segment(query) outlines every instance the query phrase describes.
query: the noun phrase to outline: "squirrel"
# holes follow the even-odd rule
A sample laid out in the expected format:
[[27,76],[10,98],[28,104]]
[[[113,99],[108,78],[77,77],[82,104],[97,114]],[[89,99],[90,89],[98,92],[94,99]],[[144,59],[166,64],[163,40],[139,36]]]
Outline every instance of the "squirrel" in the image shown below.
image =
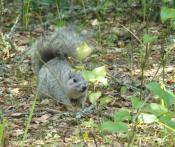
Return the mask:
[[80,73],[74,71],[70,64],[68,63],[67,58],[69,56],[77,58],[77,48],[86,40],[71,28],[64,27],[59,29],[51,35],[39,38],[31,47],[32,51],[32,65],[34,73],[38,78],[38,94],[40,99],[47,97],[51,97],[64,104],[68,107],[77,107],[83,108],[85,103],[88,87],[87,81],[84,79]]

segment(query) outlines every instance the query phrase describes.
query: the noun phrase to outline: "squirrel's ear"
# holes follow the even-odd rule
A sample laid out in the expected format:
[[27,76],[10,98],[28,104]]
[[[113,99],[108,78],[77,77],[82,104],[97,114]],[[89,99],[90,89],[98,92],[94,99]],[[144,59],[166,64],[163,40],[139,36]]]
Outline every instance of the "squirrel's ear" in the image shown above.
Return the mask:
[[70,80],[71,78],[75,77],[75,75],[76,75],[74,71],[69,71],[68,75]]
[[69,71],[68,74],[69,79],[71,79],[72,78],[71,71]]
[[69,71],[68,75],[69,79],[73,78],[73,72],[71,71]]

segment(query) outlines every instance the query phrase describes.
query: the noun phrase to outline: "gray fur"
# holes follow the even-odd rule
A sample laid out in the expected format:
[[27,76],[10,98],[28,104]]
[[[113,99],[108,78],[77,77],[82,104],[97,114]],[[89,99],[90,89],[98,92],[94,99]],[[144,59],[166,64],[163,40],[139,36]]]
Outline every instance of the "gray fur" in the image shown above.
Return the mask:
[[76,51],[77,47],[79,47],[85,40],[71,28],[64,27],[59,29],[56,32],[51,35],[39,38],[32,46],[32,59],[33,69],[35,74],[38,75],[40,69],[43,64],[48,61],[54,58],[54,57],[58,57],[63,58],[69,56],[77,58]]
[[80,46],[84,41],[85,40],[81,37],[71,29],[66,27],[64,28],[58,29],[56,32],[51,35],[46,37],[42,37],[38,40],[32,45],[32,64],[34,72],[37,76],[39,81],[38,86],[39,92],[39,96],[40,98],[51,97],[68,106],[78,106],[83,107],[86,100],[87,87],[87,83],[83,77],[78,73],[73,71],[72,67],[70,65],[67,61],[65,57],[67,56],[71,56],[76,58],[76,48]]
[[[87,83],[82,76],[78,73],[74,72],[70,66],[66,61],[60,60],[58,59],[60,58],[54,58],[42,66],[41,70],[39,72],[39,83],[38,87],[39,89],[39,97],[41,98],[50,97],[55,99],[64,104],[69,106],[74,105],[79,105],[77,106],[83,107],[85,101],[87,89],[83,90],[84,87],[88,88],[87,87]],[[73,102],[77,102],[75,103],[73,104]]]

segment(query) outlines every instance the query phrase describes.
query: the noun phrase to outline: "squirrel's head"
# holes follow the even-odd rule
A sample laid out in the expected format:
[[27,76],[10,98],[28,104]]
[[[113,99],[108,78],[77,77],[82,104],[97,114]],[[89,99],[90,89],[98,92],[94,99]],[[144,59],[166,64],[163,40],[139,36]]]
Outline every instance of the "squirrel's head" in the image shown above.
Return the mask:
[[80,97],[85,95],[87,91],[88,87],[87,81],[83,78],[81,74],[73,71],[71,71],[68,75],[67,87],[67,91],[66,91],[68,96],[73,99],[79,99]]

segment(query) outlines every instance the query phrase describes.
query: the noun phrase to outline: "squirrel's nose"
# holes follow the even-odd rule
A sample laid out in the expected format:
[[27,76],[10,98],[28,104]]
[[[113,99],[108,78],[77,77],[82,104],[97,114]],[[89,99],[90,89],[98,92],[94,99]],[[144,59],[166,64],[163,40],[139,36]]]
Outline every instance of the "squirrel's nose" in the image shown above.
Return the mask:
[[87,86],[83,86],[82,88],[82,92],[84,92],[87,88]]

